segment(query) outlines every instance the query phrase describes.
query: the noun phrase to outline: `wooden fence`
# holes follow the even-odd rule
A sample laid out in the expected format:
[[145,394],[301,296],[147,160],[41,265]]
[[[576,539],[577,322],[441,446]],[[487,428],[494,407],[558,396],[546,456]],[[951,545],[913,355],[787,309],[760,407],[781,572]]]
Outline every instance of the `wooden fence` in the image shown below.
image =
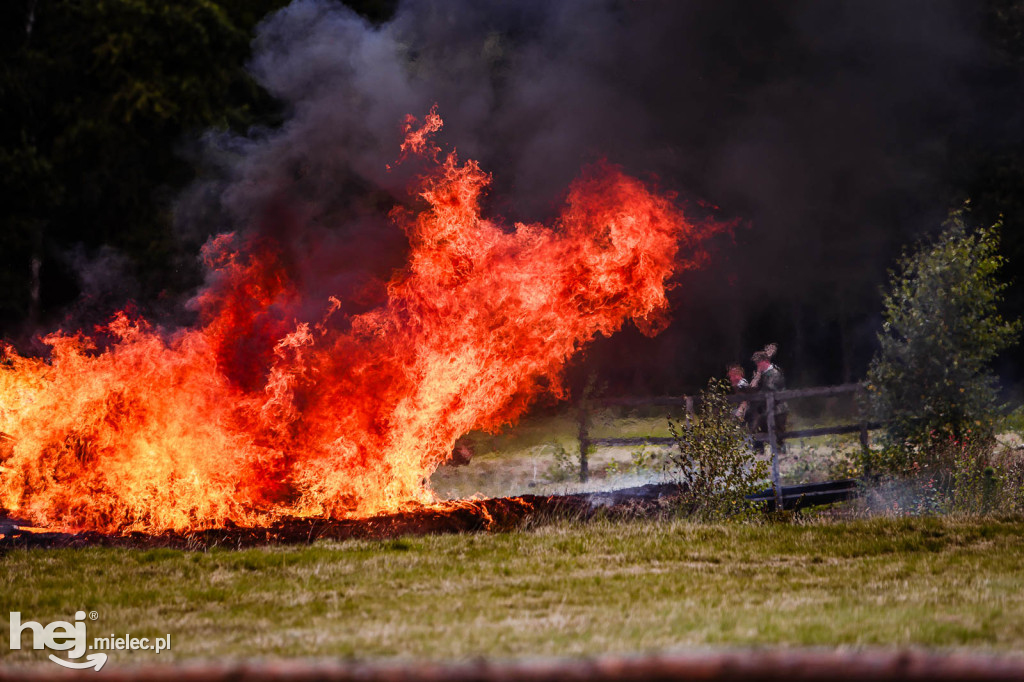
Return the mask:
[[[661,396],[646,398],[629,398],[582,401],[579,406],[578,417],[578,435],[580,459],[580,481],[586,481],[589,477],[588,453],[592,447],[607,446],[675,445],[675,441],[672,437],[595,438],[590,435],[591,422],[590,415],[593,408],[610,407],[679,406],[683,408],[688,416],[694,414],[695,396]],[[779,462],[779,435],[775,421],[775,407],[778,402],[796,399],[829,397],[862,392],[864,388],[861,383],[841,384],[843,385],[786,390],[775,392],[759,392],[730,395],[727,399],[733,403],[749,403],[766,402],[767,432],[752,434],[752,439],[768,443],[772,456],[771,477],[778,507],[782,508]],[[783,437],[790,439],[859,432],[861,445],[866,449],[869,445],[869,430],[879,428],[879,424],[866,421],[862,416],[856,423],[796,430],[787,430]]]

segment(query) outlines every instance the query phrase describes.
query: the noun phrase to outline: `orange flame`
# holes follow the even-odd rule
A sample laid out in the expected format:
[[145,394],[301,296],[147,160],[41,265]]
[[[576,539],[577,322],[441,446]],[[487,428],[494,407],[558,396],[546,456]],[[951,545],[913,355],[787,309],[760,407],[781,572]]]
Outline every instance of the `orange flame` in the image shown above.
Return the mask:
[[443,127],[443,122],[437,111],[437,104],[434,104],[426,116],[421,126],[417,128],[415,116],[408,114],[402,128],[407,135],[400,146],[401,155],[399,159],[405,159],[410,154],[427,155],[435,161],[440,151],[439,147],[430,142],[430,135],[439,131]]
[[[612,334],[630,318],[648,335],[666,325],[666,284],[676,269],[694,265],[699,242],[715,227],[690,223],[673,203],[605,162],[587,169],[569,190],[564,209],[553,225],[517,224],[509,230],[481,215],[480,201],[491,180],[473,160],[461,164],[453,152],[420,181],[421,211],[393,211],[412,245],[408,265],[387,284],[387,301],[368,313],[332,320],[341,303],[332,297],[319,323],[299,322],[286,316],[297,302],[297,290],[271,244],[227,234],[210,241],[202,254],[215,277],[197,301],[202,318],[198,327],[168,333],[121,313],[101,331],[114,339],[100,350],[87,335],[58,332],[44,338],[53,351],[48,360],[23,357],[7,345],[0,356],[0,485],[0,507],[47,527],[151,532],[266,523],[283,515],[363,516],[434,500],[426,480],[449,455],[457,438],[471,429],[492,429],[518,418],[540,393],[566,394],[559,375],[567,360],[598,334]],[[434,109],[421,129],[408,122],[404,149],[430,153],[426,135],[442,125]],[[694,255],[679,258],[680,244]]]

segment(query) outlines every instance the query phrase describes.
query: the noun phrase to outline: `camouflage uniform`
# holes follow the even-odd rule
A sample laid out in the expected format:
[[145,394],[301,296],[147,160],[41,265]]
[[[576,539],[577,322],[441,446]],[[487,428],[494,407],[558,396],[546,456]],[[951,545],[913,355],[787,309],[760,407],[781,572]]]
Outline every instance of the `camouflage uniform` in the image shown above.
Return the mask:
[[[753,393],[757,390],[752,388],[749,382],[743,375],[742,367],[738,364],[732,364],[727,367],[727,376],[733,390],[733,394],[738,395]],[[751,409],[749,402],[743,400],[733,411],[733,416],[746,425],[749,431],[753,433],[754,420],[756,416],[756,411]]]
[[[776,365],[772,365],[762,372],[758,384],[758,390],[763,393],[775,392],[785,390],[785,381],[783,373]],[[783,401],[776,401],[774,408],[776,438],[780,449],[782,448],[788,414],[788,405]],[[753,432],[767,434],[768,430],[767,411],[767,400],[757,402],[757,413],[754,423]]]

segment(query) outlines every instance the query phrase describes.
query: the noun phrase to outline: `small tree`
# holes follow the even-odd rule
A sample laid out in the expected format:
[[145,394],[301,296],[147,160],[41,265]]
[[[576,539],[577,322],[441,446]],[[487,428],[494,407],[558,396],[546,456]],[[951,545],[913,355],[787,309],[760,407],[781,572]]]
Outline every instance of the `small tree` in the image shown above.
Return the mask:
[[968,229],[964,221],[964,209],[952,211],[943,231],[934,242],[922,244],[914,253],[904,253],[890,279],[889,291],[884,295],[884,326],[878,337],[881,346],[870,364],[868,375],[868,396],[873,417],[885,423],[891,445],[904,452],[928,447],[937,441],[991,435],[997,399],[997,380],[988,367],[997,354],[1014,344],[1022,328],[1019,320],[1007,321],[997,313],[1006,285],[997,277],[1004,260],[998,253],[1000,222],[988,228]]
[[744,497],[757,492],[764,487],[768,474],[767,462],[756,457],[749,446],[749,434],[744,423],[734,416],[735,406],[727,402],[728,384],[724,381],[712,379],[699,397],[697,412],[679,423],[669,419],[669,428],[678,449],[664,455],[662,466],[686,488],[682,502],[700,518],[715,519],[740,514],[753,508]]

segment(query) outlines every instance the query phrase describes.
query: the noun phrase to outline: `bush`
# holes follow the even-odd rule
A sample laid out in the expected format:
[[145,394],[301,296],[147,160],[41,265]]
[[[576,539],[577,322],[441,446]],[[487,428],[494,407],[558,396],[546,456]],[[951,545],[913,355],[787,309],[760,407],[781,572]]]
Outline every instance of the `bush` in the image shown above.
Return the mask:
[[560,442],[553,445],[554,452],[553,455],[553,460],[547,469],[544,474],[544,480],[549,483],[560,483],[579,479],[579,466],[577,461]]
[[1014,448],[1007,448],[995,458],[995,464],[1000,486],[997,511],[1016,514],[1024,513],[1024,447],[1019,446]]
[[976,441],[992,434],[997,404],[997,383],[988,366],[998,353],[1014,345],[1022,327],[1019,320],[1007,321],[997,311],[1007,285],[997,278],[1005,259],[998,254],[1000,225],[970,230],[965,226],[963,210],[952,211],[944,232],[933,242],[922,244],[914,253],[904,254],[890,280],[890,289],[884,296],[884,326],[878,337],[880,346],[868,371],[868,408],[874,418],[886,424],[889,448],[897,450],[907,460],[951,440],[962,441],[970,431]]
[[757,492],[765,486],[768,475],[768,463],[755,456],[750,447],[749,436],[745,424],[733,415],[734,407],[726,400],[729,391],[727,382],[712,379],[698,401],[699,409],[690,418],[677,421],[669,419],[669,428],[676,445],[676,449],[656,455],[666,473],[686,489],[681,499],[686,509],[701,518],[714,519],[748,512],[753,508],[744,496]]
[[897,476],[886,476],[869,493],[869,506],[897,515],[913,515],[947,513],[981,515],[993,513],[1018,514],[1024,511],[1024,453],[1021,449],[1001,448],[993,437],[968,434],[962,441],[950,437],[920,453],[920,459],[897,465],[889,462],[889,468],[903,472]]

